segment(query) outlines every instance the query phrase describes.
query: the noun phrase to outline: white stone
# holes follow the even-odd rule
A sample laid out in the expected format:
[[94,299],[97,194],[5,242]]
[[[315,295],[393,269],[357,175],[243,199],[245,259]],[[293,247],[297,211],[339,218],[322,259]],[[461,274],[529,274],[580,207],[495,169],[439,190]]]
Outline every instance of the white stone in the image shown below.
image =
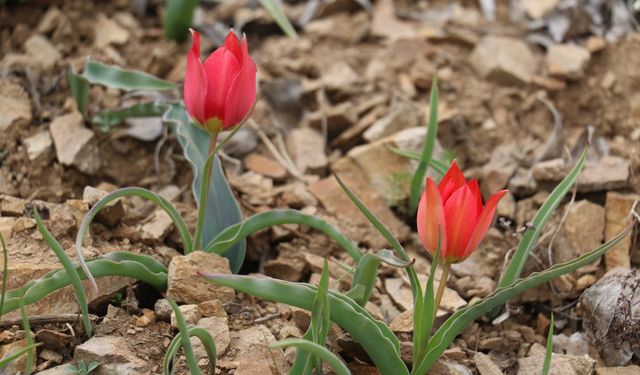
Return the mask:
[[37,159],[41,156],[48,154],[52,149],[52,140],[50,134],[48,130],[44,130],[24,139],[23,143],[25,146],[28,154],[29,160],[33,161]]
[[51,135],[56,149],[57,160],[63,165],[74,166],[84,173],[91,174],[95,174],[100,166],[100,162],[99,151],[97,141],[92,131],[84,127],[82,114],[75,112],[55,118],[50,126]]

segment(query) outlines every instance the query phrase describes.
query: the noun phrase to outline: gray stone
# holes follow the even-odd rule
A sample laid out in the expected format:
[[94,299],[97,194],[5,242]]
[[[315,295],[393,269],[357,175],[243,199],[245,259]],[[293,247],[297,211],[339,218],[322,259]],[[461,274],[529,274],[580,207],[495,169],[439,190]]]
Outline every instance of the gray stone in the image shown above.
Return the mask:
[[546,59],[546,65],[548,70],[551,75],[561,78],[575,80],[582,78],[584,76],[584,72],[590,60],[591,55],[588,49],[577,45],[569,44],[554,44],[548,48]]
[[507,37],[489,35],[483,38],[475,47],[470,57],[470,63],[477,73],[482,77],[500,84],[509,85],[525,85],[530,82],[537,68],[535,56],[532,53],[527,44],[519,39]]
[[146,242],[152,244],[158,244],[163,242],[166,236],[170,233],[173,228],[173,221],[166,211],[162,209],[157,209],[152,215],[151,219],[142,225],[140,229],[141,239]]
[[62,165],[74,166],[84,173],[91,174],[95,174],[101,165],[97,141],[92,131],[84,127],[82,115],[77,112],[69,114],[58,117],[51,123],[50,128],[51,134],[56,150],[57,159]]
[[23,143],[27,151],[28,156],[29,160],[33,161],[41,158],[45,160],[51,152],[53,143],[49,132],[50,131],[44,130],[24,139]]
[[481,375],[502,375],[501,369],[493,362],[489,356],[481,352],[477,352],[474,356],[473,359],[480,374]]
[[134,352],[123,338],[114,336],[95,336],[75,348],[74,361],[78,362],[82,360],[86,363],[93,362],[97,362],[101,365],[91,374],[100,375],[110,375],[115,373],[119,375],[129,375],[140,374],[145,367],[146,362],[135,355]]
[[[218,358],[224,354],[230,343],[230,333],[227,318],[215,317],[207,317],[199,320],[196,325],[207,330],[213,338],[216,345],[216,353]],[[202,344],[198,338],[190,338],[195,352],[198,358],[206,358],[206,353]]]
[[[186,305],[182,305],[178,306],[179,309],[188,325],[195,325],[202,317],[201,312],[198,305],[194,304],[190,304]],[[171,325],[173,328],[177,328],[177,321],[175,313],[172,308],[171,319]]]
[[25,42],[24,47],[33,64],[35,64],[44,70],[48,70],[54,67],[58,61],[62,61],[62,55],[54,45],[46,38],[41,35],[34,35]]
[[31,103],[29,97],[23,87],[7,79],[0,79],[0,131],[3,132],[13,127],[23,127],[30,123],[32,118],[31,109]]
[[308,128],[297,128],[290,131],[287,137],[287,148],[296,166],[300,172],[321,173],[325,170],[328,164],[328,160],[325,154],[325,140],[318,131]]

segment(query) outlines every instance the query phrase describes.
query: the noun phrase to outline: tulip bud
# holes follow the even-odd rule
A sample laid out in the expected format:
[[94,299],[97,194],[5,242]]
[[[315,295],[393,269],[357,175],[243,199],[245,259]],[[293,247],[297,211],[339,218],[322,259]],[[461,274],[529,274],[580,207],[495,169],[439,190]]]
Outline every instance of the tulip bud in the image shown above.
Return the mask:
[[502,190],[492,195],[484,207],[477,180],[467,181],[455,161],[437,186],[431,178],[427,178],[425,190],[419,203],[417,214],[417,227],[420,241],[428,252],[435,254],[437,250],[439,232],[440,234],[440,259],[447,263],[458,263],[469,257],[477,247],[491,225],[496,209],[497,204],[507,191]]
[[216,133],[234,127],[239,124],[251,109],[256,99],[256,64],[249,54],[246,38],[239,40],[233,31],[229,32],[223,45],[217,49],[207,58],[203,64],[200,58],[200,38],[199,33],[192,30],[193,38],[192,48],[187,56],[187,64],[184,85],[184,99],[186,108],[193,121],[199,126],[212,133]]

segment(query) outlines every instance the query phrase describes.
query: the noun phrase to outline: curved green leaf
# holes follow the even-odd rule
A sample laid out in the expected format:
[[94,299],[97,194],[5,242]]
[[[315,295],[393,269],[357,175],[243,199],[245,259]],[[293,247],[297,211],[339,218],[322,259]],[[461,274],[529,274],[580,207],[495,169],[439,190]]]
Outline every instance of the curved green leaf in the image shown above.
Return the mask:
[[167,3],[166,13],[163,23],[164,32],[167,39],[173,40],[180,42],[185,41],[189,33],[189,29],[192,25],[193,15],[199,2],[198,0],[169,0]]
[[296,38],[297,34],[293,26],[287,17],[281,4],[280,0],[260,0],[260,2],[265,9],[269,12],[274,19],[278,25],[287,36],[291,38]]
[[155,102],[133,104],[128,107],[117,110],[103,110],[97,113],[91,120],[92,123],[99,125],[102,132],[107,132],[113,127],[122,123],[129,118],[157,117],[164,114],[168,107],[166,105]]
[[[88,261],[87,265],[91,274],[97,277],[106,276],[121,276],[133,278],[144,282],[150,285],[160,292],[165,292],[167,288],[167,271],[165,267],[154,259],[148,256],[132,254],[127,252],[113,252]],[[55,291],[72,284],[69,274],[66,270],[62,269],[47,273],[39,278],[31,281],[16,289],[11,290],[6,293],[6,300],[0,315],[3,315],[19,308],[20,299],[24,297],[27,305],[38,301]],[[75,266],[75,271],[81,279],[87,279],[86,275],[80,266]]]
[[412,373],[416,375],[426,374],[429,369],[442,354],[457,335],[476,319],[512,298],[527,290],[554,279],[560,276],[574,271],[598,259],[630,233],[637,223],[635,220],[631,225],[611,240],[594,250],[572,260],[564,263],[557,264],[544,271],[532,273],[529,277],[517,281],[509,286],[499,288],[481,301],[457,311],[438,329],[432,337],[427,347],[427,354]]
[[555,319],[552,312],[549,328],[547,340],[546,345],[546,351],[542,371],[542,375],[549,375],[549,373],[553,352],[553,339]]
[[163,80],[142,71],[122,69],[120,67],[108,65],[87,58],[85,63],[84,70],[81,76],[92,84],[99,84],[111,88],[126,90],[148,90],[157,91],[174,89],[178,86],[171,82]]
[[201,373],[193,348],[190,341],[190,336],[188,327],[184,316],[180,310],[178,306],[172,299],[168,298],[167,300],[171,306],[174,312],[176,319],[176,324],[180,332],[180,343],[182,347],[189,369],[190,375],[200,375]]
[[366,254],[360,259],[353,277],[352,286],[350,290],[346,294],[361,306],[365,305],[369,299],[376,282],[378,274],[379,265],[383,262],[392,266],[405,268],[411,266],[414,262],[408,262],[395,257],[394,253],[390,250],[380,250],[377,254]]
[[[210,369],[210,375],[215,373],[216,362],[217,358],[215,342],[210,333],[205,328],[190,326],[188,330],[190,337],[196,337],[201,341],[209,359]],[[167,349],[163,362],[163,374],[168,375],[173,374],[173,370],[170,369],[170,365],[174,360],[180,346],[182,338],[180,331],[173,339]]]
[[[359,342],[383,375],[408,375],[408,371],[400,356],[400,345],[398,339],[389,328],[383,323],[374,319],[369,312],[360,306],[353,300],[337,292],[329,291],[330,319],[351,334],[355,341]],[[207,279],[218,284],[231,287],[239,291],[250,294],[263,299],[287,304],[311,311],[317,290],[315,286],[303,283],[295,283],[269,278],[255,278],[247,276],[233,275],[213,275],[201,274]]]
[[282,348],[292,346],[311,353],[330,365],[337,375],[350,375],[351,373],[345,364],[333,353],[326,348],[314,342],[302,339],[285,339],[271,345],[270,348]]
[[88,80],[81,75],[76,72],[75,68],[72,64],[68,71],[67,79],[73,96],[75,99],[78,110],[83,116],[86,115],[89,99],[89,88],[90,84]]
[[238,242],[243,240],[252,234],[262,229],[277,225],[288,224],[298,224],[308,226],[318,230],[326,234],[336,241],[354,260],[358,261],[362,256],[358,248],[355,243],[343,235],[338,229],[321,219],[314,216],[308,215],[296,210],[288,209],[275,209],[253,215],[242,222],[226,228],[226,229],[218,234],[206,247],[205,251],[223,255],[231,247]]
[[[408,150],[404,150],[387,144],[386,147],[388,150],[400,156],[414,160],[420,161],[422,157],[420,153]],[[429,165],[432,168],[439,174],[444,177],[449,167],[446,163],[436,159],[431,159]]]

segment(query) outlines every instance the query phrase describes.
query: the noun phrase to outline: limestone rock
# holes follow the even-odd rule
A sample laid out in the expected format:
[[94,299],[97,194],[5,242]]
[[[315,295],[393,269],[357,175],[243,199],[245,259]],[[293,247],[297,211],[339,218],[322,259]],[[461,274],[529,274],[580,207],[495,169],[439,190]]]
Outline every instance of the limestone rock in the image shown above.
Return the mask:
[[246,168],[252,171],[273,179],[277,181],[281,181],[286,178],[287,172],[285,168],[281,164],[277,162],[272,159],[262,155],[261,154],[251,153],[244,160]]
[[23,127],[27,125],[31,122],[32,116],[31,111],[32,111],[30,99],[23,87],[7,79],[0,79],[0,132],[4,132],[12,127]]
[[632,365],[625,367],[600,367],[596,368],[595,375],[640,375],[640,367],[636,365]]
[[[605,240],[607,241],[614,237],[631,223],[631,218],[629,214],[634,204],[640,199],[640,195],[634,194],[623,194],[611,191],[606,193],[605,216]],[[630,252],[633,239],[633,235],[627,236],[605,254],[605,263],[607,270],[619,267],[630,268]]]
[[[588,356],[575,356],[554,354],[551,361],[550,374],[559,375],[591,375],[597,362]],[[537,375],[541,374],[542,368],[544,361],[544,355],[538,355],[519,359],[518,360],[519,368],[517,374],[520,375]]]
[[525,85],[530,82],[537,68],[535,56],[532,53],[527,44],[519,39],[507,37],[489,35],[483,38],[475,47],[470,57],[470,63],[477,73],[482,77],[500,84],[507,85]]
[[102,375],[107,375],[115,373],[122,375],[132,375],[142,373],[146,366],[146,362],[135,355],[134,352],[128,345],[124,338],[113,336],[95,336],[75,348],[74,361],[78,362],[82,360],[87,363],[92,362],[97,362],[101,365],[91,374]]
[[287,137],[287,147],[290,154],[300,172],[322,173],[326,168],[328,164],[328,160],[325,154],[325,140],[320,133],[315,130],[308,128],[297,128],[290,131]]
[[582,78],[585,70],[590,60],[591,55],[588,49],[577,45],[569,44],[554,44],[549,47],[546,57],[546,65],[548,70],[551,75],[556,77],[574,80]]
[[95,174],[99,168],[101,163],[97,141],[92,131],[84,127],[82,114],[76,112],[55,118],[50,126],[51,135],[56,149],[57,160],[63,165],[74,166],[82,172],[89,174]]
[[197,274],[198,272],[230,274],[229,261],[225,258],[215,254],[211,254],[200,251],[196,251],[184,256],[180,256],[174,257],[169,265],[168,280],[168,288],[167,295],[179,302],[191,304],[195,304],[216,299],[223,301],[231,301],[235,295],[235,290],[209,282]]
[[477,352],[474,356],[473,359],[480,374],[481,375],[502,375],[501,369],[493,362],[489,356],[481,352]]
[[101,49],[113,44],[118,45],[125,44],[129,39],[130,35],[129,31],[113,20],[107,17],[103,14],[99,14],[97,17],[97,22],[95,25],[95,38],[94,43],[96,47]]
[[36,34],[31,37],[25,42],[24,47],[29,57],[31,57],[30,61],[46,71],[54,67],[58,61],[62,61],[62,55],[54,45],[46,38],[41,35]]
[[256,325],[246,329],[238,331],[234,331],[230,332],[231,340],[229,348],[229,352],[233,359],[245,362],[259,362],[266,361],[271,365],[275,364],[278,369],[283,372],[287,372],[285,365],[284,355],[282,349],[268,349],[269,345],[274,344],[276,340],[270,329],[262,325]]
[[[121,199],[111,202],[101,209],[96,216],[96,221],[110,226],[114,226],[119,223],[122,218],[125,214],[124,206]],[[83,201],[92,206],[94,205],[108,194],[108,192],[89,186],[86,186],[83,193]]]
[[[190,304],[186,305],[182,305],[178,306],[179,309],[188,325],[195,325],[202,317],[201,312],[198,305],[194,304]],[[171,325],[173,328],[177,328],[177,321],[175,313],[172,309],[171,318]]]
[[[197,322],[196,326],[206,329],[210,333],[214,340],[216,345],[217,357],[221,357],[227,349],[230,343],[230,333],[227,318],[215,317],[206,317],[201,319]],[[197,358],[206,358],[206,353],[202,344],[198,338],[190,338]]]
[[28,156],[29,160],[34,161],[39,159],[43,159],[44,163],[48,161],[48,157],[51,153],[53,144],[49,131],[44,130],[24,139],[23,143],[27,151]]
[[587,200],[582,200],[573,204],[569,207],[559,235],[554,244],[554,257],[556,263],[565,262],[594,249],[602,243],[604,237],[605,219],[605,210],[602,206],[592,203]]
[[166,211],[162,209],[157,209],[152,215],[151,219],[142,225],[140,229],[141,239],[147,243],[156,244],[163,242],[166,236],[170,233],[173,228],[173,221]]

